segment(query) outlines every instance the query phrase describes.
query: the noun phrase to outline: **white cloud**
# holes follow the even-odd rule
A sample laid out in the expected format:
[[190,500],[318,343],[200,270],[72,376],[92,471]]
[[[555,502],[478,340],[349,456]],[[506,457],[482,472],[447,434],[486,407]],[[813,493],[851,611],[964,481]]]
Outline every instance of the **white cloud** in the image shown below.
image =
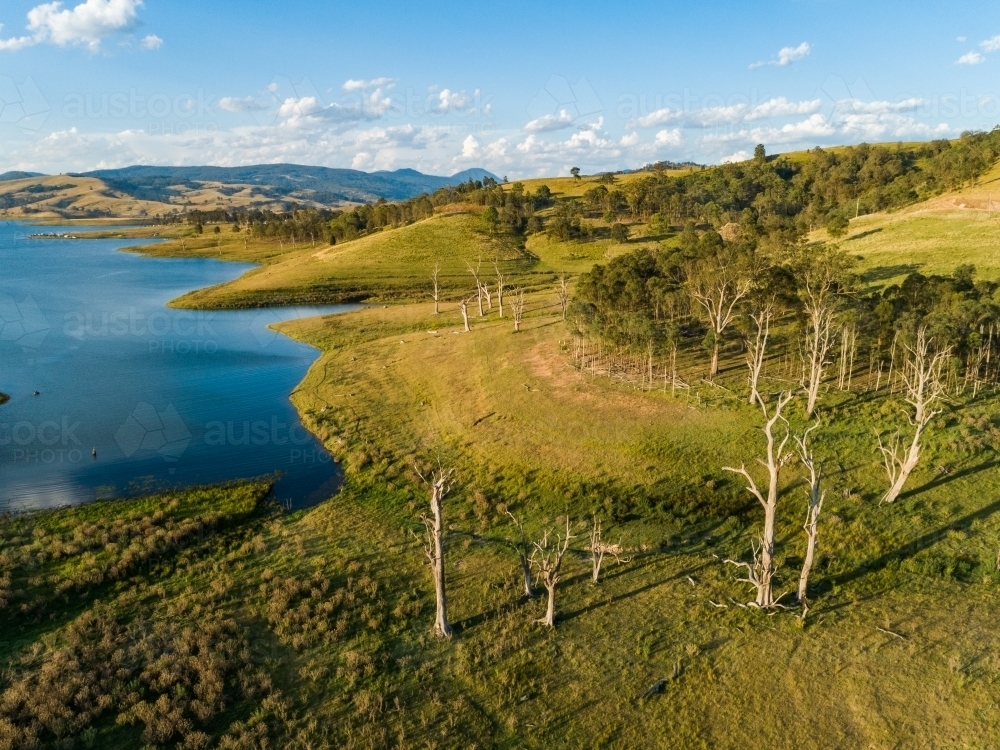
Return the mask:
[[779,51],[776,59],[769,61],[759,61],[754,63],[749,66],[750,70],[769,65],[783,67],[789,65],[802,59],[809,55],[811,51],[810,43],[804,42],[796,47],[783,47]]
[[358,132],[354,141],[355,146],[364,150],[369,150],[404,147],[418,149],[423,148],[428,144],[440,140],[445,131],[431,129],[409,124],[384,128],[372,128],[368,130]]
[[325,123],[342,124],[382,118],[392,105],[391,99],[384,95],[382,88],[377,88],[373,91],[355,102],[325,104],[315,95],[286,97],[277,108],[277,117],[288,127],[304,127],[321,125]]
[[822,114],[815,114],[804,120],[786,124],[780,127],[758,127],[734,132],[708,135],[703,139],[703,143],[727,143],[731,142],[760,143],[794,143],[805,140],[812,140],[824,138],[834,135],[838,131]]
[[[997,35],[989,39],[985,40],[980,43],[980,47],[986,52],[993,52],[1000,51],[1000,35]],[[965,41],[964,37],[959,40],[961,41]]]
[[780,66],[785,66],[802,59],[809,55],[811,51],[811,47],[806,41],[795,47],[784,47],[779,51],[777,64]]
[[267,106],[259,102],[252,95],[244,98],[224,97],[219,100],[219,108],[225,111],[235,113],[248,113],[268,110]]
[[931,103],[925,99],[913,97],[896,102],[880,101],[880,100],[865,102],[857,99],[845,100],[837,103],[836,108],[840,111],[849,110],[854,113],[861,114],[878,114],[914,111]]
[[462,110],[468,107],[471,102],[470,98],[464,91],[460,92],[453,92],[446,88],[438,92],[437,101],[431,105],[431,110],[441,113]]
[[751,157],[751,153],[747,150],[740,150],[732,154],[725,156],[720,160],[722,164],[731,163],[735,163],[749,160]]
[[683,136],[682,132],[679,128],[671,130],[662,130],[657,133],[654,139],[655,146],[679,146],[683,141]]
[[640,137],[635,131],[630,134],[623,135],[619,142],[624,147],[628,148],[636,146],[640,143]]
[[626,126],[629,127],[640,127],[647,128],[674,122],[682,118],[683,112],[679,110],[674,110],[670,108],[662,108],[640,117],[629,121]]
[[390,89],[394,87],[396,83],[396,79],[385,77],[380,77],[371,80],[355,79],[348,79],[342,86],[343,90],[348,92],[357,91],[362,91],[374,88],[385,88]]
[[687,125],[697,127],[709,127],[738,122],[742,120],[747,113],[748,105],[740,103],[734,105],[704,108],[686,114],[685,121]]
[[530,121],[524,126],[524,130],[528,132],[547,132],[567,128],[573,123],[574,117],[565,109],[561,109],[558,114],[548,114]]
[[744,119],[751,120],[767,119],[777,117],[813,114],[821,110],[822,102],[818,99],[809,101],[791,102],[784,97],[777,97],[757,105],[750,110]]
[[144,49],[151,50],[156,50],[161,48],[164,43],[163,39],[155,35],[148,35],[141,41],[141,45]]
[[[34,37],[27,36],[23,36],[7,39],[0,39],[0,51],[16,51],[26,47],[31,46],[37,43]],[[4,27],[0,23],[0,31]]]
[[872,140],[907,137],[940,137],[951,133],[951,128],[946,124],[931,125],[919,121],[911,117],[896,113],[864,113],[845,115],[838,129],[841,134],[853,139]]
[[629,128],[640,127],[645,128],[674,123],[689,127],[711,127],[734,124],[746,121],[811,114],[818,112],[823,104],[820,99],[795,103],[780,96],[752,106],[746,103],[704,108],[685,111],[663,108],[627,122],[625,126]]
[[480,144],[474,136],[470,135],[464,139],[460,156],[464,159],[470,159],[477,158],[480,153]]
[[967,37],[963,36],[958,36],[956,40],[957,42],[962,43],[966,42],[967,41]]
[[143,4],[142,0],[87,0],[70,10],[63,9],[61,2],[49,2],[32,8],[27,15],[29,36],[0,40],[0,50],[12,51],[36,44],[48,42],[59,46],[86,45],[92,52],[99,50],[101,41],[111,35],[131,30],[138,25],[138,10]]
[[970,51],[959,58],[956,62],[957,65],[977,65],[983,63],[986,59],[984,55],[976,51]]
[[688,127],[708,127],[739,122],[743,119],[749,110],[748,104],[739,103],[734,105],[704,108],[687,111],[673,110],[669,108],[663,108],[646,115],[627,122],[625,127],[640,127],[647,128],[672,123],[682,123]]

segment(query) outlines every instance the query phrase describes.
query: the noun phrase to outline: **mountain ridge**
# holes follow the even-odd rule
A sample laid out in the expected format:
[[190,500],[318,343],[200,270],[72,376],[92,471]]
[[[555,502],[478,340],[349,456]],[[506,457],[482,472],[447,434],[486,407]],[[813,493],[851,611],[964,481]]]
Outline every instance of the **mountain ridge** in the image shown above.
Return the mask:
[[497,178],[486,170],[479,168],[467,169],[450,176],[429,175],[407,168],[390,171],[363,172],[359,170],[289,164],[252,165],[241,167],[196,166],[186,167],[136,165],[118,169],[108,169],[71,174],[67,176],[99,179],[112,189],[137,199],[171,203],[182,194],[181,188],[196,190],[207,184],[216,184],[228,189],[238,185],[255,194],[273,201],[329,205],[385,199],[390,201],[401,200],[473,179]]

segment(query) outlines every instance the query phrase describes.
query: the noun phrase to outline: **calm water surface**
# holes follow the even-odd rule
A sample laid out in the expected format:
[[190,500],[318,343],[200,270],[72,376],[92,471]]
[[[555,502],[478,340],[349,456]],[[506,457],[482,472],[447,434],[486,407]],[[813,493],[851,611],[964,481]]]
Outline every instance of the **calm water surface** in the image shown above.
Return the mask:
[[49,507],[176,487],[281,473],[274,494],[298,509],[328,498],[337,487],[340,471],[316,439],[303,428],[288,398],[319,352],[266,328],[276,321],[354,309],[343,307],[200,312],[168,309],[166,302],[190,290],[236,278],[251,266],[204,259],[157,259],[117,251],[137,241],[32,239],[29,233],[73,230],[0,222],[0,390],[12,399],[0,408],[0,510]]

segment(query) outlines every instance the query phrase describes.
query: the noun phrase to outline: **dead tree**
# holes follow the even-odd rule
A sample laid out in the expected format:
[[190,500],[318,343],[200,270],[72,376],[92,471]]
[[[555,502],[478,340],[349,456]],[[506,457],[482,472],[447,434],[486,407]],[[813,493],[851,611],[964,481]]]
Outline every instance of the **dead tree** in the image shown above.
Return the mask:
[[557,293],[562,315],[563,322],[566,320],[570,300],[569,293],[568,282],[565,275],[559,277],[559,285],[557,289]]
[[524,291],[521,287],[515,290],[511,306],[513,318],[514,332],[519,332],[525,306],[525,300]]
[[470,273],[473,275],[477,292],[478,300],[479,317],[484,317],[483,298],[483,286],[480,278],[481,258],[475,269],[467,261],[467,267]]
[[541,540],[533,542],[534,549],[529,562],[538,572],[538,576],[545,587],[547,592],[547,607],[545,616],[535,621],[550,627],[555,627],[555,593],[557,584],[561,580],[560,573],[561,566],[572,539],[576,537],[572,533],[570,520],[567,515],[565,535],[556,535],[553,544],[551,532],[547,530]]
[[470,332],[471,330],[469,319],[468,308],[469,303],[472,301],[473,297],[471,296],[466,299],[463,299],[460,303],[465,332]]
[[437,315],[440,313],[439,306],[439,281],[440,263],[435,263],[432,273],[433,290],[431,296],[434,302],[434,314]]
[[766,423],[763,430],[767,443],[766,459],[758,459],[759,463],[766,468],[768,475],[767,495],[761,491],[743,464],[739,469],[724,466],[722,470],[742,475],[746,481],[748,491],[759,501],[765,512],[763,531],[753,551],[753,563],[728,560],[724,562],[747,569],[747,578],[743,579],[757,589],[755,605],[762,608],[772,607],[776,602],[772,589],[772,580],[774,572],[774,548],[776,512],[778,497],[780,471],[790,458],[792,454],[784,449],[790,436],[786,424],[785,437],[776,445],[774,427],[780,421],[785,421],[781,413],[784,408],[794,397],[791,391],[779,395],[773,414],[767,417],[767,407],[763,407]]
[[502,272],[499,266],[498,261],[494,261],[494,266],[496,273],[496,289],[499,313],[499,317],[504,318],[503,301],[505,286],[505,276]]
[[446,470],[440,469],[432,473],[428,480],[417,468],[417,473],[430,489],[431,516],[422,515],[421,519],[425,526],[425,552],[432,570],[436,594],[436,612],[434,630],[435,635],[445,638],[452,638],[453,631],[448,621],[444,563],[444,528],[442,502],[451,490],[452,484],[453,469]]
[[520,521],[508,510],[507,514],[512,520],[519,534],[519,541],[514,545],[519,557],[519,561],[523,576],[524,594],[525,598],[533,598],[533,587],[531,559],[529,544],[522,525]]
[[710,369],[710,377],[714,377],[718,374],[720,345],[724,331],[732,321],[737,303],[750,292],[751,284],[748,279],[740,278],[736,275],[732,264],[724,263],[695,274],[689,286],[690,293],[696,302],[704,308],[713,336],[713,351]]
[[931,342],[926,335],[926,329],[922,327],[918,330],[914,346],[904,345],[905,354],[902,379],[907,396],[906,401],[914,410],[913,416],[906,415],[914,432],[909,447],[904,453],[901,449],[899,431],[888,446],[883,444],[880,435],[878,440],[890,486],[881,502],[892,503],[897,499],[912,471],[919,461],[921,438],[927,426],[933,418],[940,414],[942,410],[932,408],[943,396],[945,387],[942,377],[943,368],[950,354],[950,348],[936,352],[931,352]]
[[482,290],[483,294],[486,300],[487,309],[492,310],[492,293],[490,292],[488,283],[483,282],[482,286]]
[[818,521],[827,492],[821,489],[823,466],[822,462],[817,464],[814,454],[808,443],[810,433],[819,426],[818,421],[800,437],[795,438],[797,444],[799,457],[809,474],[809,481],[806,493],[808,499],[806,519],[803,528],[807,538],[806,552],[800,575],[797,596],[798,601],[803,605],[803,617],[808,609],[808,601],[807,596],[808,580],[814,560],[818,536]]
[[823,274],[818,279],[806,277],[804,288],[805,295],[804,306],[807,318],[807,328],[805,342],[807,377],[807,414],[811,416],[814,413],[825,368],[830,363],[828,357],[831,344],[831,330],[834,316],[833,301],[834,280],[831,274]]
[[764,402],[758,390],[759,379],[763,369],[771,321],[774,311],[772,302],[768,301],[763,306],[750,316],[756,327],[756,332],[752,339],[748,337],[746,343],[746,361],[749,371],[748,381],[750,390],[749,397],[750,406],[759,403],[763,408]]
[[595,584],[599,583],[600,574],[605,556],[611,555],[619,564],[630,562],[630,558],[622,559],[623,548],[620,541],[616,544],[611,544],[603,541],[600,523],[595,515],[590,533],[590,544],[589,548],[592,566],[592,582]]

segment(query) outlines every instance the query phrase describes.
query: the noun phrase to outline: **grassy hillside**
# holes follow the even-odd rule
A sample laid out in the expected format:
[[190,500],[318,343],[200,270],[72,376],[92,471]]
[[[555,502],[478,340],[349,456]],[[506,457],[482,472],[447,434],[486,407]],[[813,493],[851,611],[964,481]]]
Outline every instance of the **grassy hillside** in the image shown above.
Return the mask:
[[120,219],[149,219],[192,211],[252,209],[283,211],[293,204],[302,207],[334,207],[385,198],[402,199],[488,174],[482,169],[467,170],[450,177],[439,177],[408,170],[370,173],[293,165],[263,165],[243,168],[194,167],[188,168],[134,167],[72,175],[46,176],[27,173],[10,173],[0,176],[0,217],[40,220],[115,218]]
[[[431,291],[431,272],[436,262],[441,264],[440,281],[445,294],[452,298],[475,287],[466,264],[478,265],[481,258],[483,273],[493,275],[492,262],[496,258],[509,273],[520,274],[535,270],[535,259],[511,240],[491,238],[475,212],[455,211],[395,229],[390,229],[335,246],[325,245],[293,248],[286,242],[287,252],[236,280],[215,288],[196,291],[177,300],[176,304],[184,306],[217,306],[235,307],[266,304],[290,304],[328,302],[363,299],[376,300],[424,297]],[[242,257],[243,243],[239,242],[229,247],[236,257]],[[172,247],[159,248],[159,252],[167,253],[178,250],[175,242]],[[271,241],[265,246],[277,250],[278,242]]]
[[[898,503],[878,505],[886,484],[874,434],[901,420],[902,398],[858,375],[852,390],[823,389],[817,437],[828,486],[808,618],[797,608],[764,613],[745,606],[751,592],[727,558],[747,560],[761,523],[761,508],[723,466],[755,465],[762,448],[760,411],[747,405],[744,357],[735,342],[724,349],[721,376],[707,383],[707,352],[696,343],[682,350],[677,367],[688,388],[666,385],[667,361],[655,357],[653,379],[628,377],[648,364],[620,359],[615,378],[580,369],[574,319],[562,321],[554,280],[636,247],[677,242],[631,220],[632,240],[615,244],[601,231],[584,240],[490,238],[476,209],[468,208],[332,246],[288,247],[223,232],[179,237],[150,251],[255,260],[263,265],[233,283],[187,295],[179,305],[237,305],[366,297],[397,302],[344,315],[282,323],[279,329],[323,351],[292,398],[306,423],[344,464],[347,482],[337,498],[308,512],[281,516],[252,484],[0,521],[0,617],[26,648],[4,647],[0,695],[0,745],[27,746],[26,726],[45,744],[73,736],[80,746],[296,747],[700,748],[991,747],[1000,731],[1000,639],[992,617],[998,603],[1000,398],[994,386],[952,394],[928,434],[920,464]],[[971,203],[995,178],[988,176],[979,186],[908,210],[858,219],[840,243],[860,260],[872,280],[896,280],[910,266],[937,273],[971,261],[986,275],[994,268],[988,211]],[[457,637],[447,644],[431,637],[433,588],[419,539],[428,494],[414,468],[438,464],[456,468],[458,485],[446,501],[449,606]],[[577,535],[557,592],[557,628],[541,628],[542,598],[524,599],[509,509],[533,539],[571,515]],[[522,332],[494,305],[463,334],[456,300],[472,286],[465,262],[500,257],[513,282],[529,288]],[[803,467],[794,461],[784,469],[778,516],[777,591],[794,591],[805,545]],[[601,583],[591,584],[586,527],[594,517],[627,549],[626,562],[608,562]],[[799,364],[777,354],[765,365],[765,392],[796,386]],[[427,300],[430,267],[439,260],[448,295],[439,316]],[[787,414],[792,432],[811,424],[799,402]],[[546,182],[564,196],[584,181]],[[81,687],[93,672],[100,684],[85,694]]]
[[[742,403],[738,354],[730,351],[722,388],[702,384],[683,397],[591,377],[573,368],[562,323],[543,294],[534,297],[521,335],[494,314],[461,336],[455,311],[435,319],[428,305],[405,305],[283,325],[283,329],[325,350],[294,398],[310,424],[346,463],[348,482],[338,499],[305,513],[278,516],[253,485],[4,520],[0,528],[10,592],[33,591],[32,609],[18,592],[3,616],[29,650],[7,651],[0,710],[0,732],[34,723],[43,742],[61,735],[106,748],[189,743],[341,747],[694,747],[896,747],[989,746],[997,731],[998,640],[991,616],[998,603],[996,481],[989,469],[999,442],[966,454],[951,447],[968,430],[966,417],[994,411],[997,397],[952,405],[945,429],[908,496],[893,508],[877,506],[878,468],[868,450],[870,427],[894,401],[862,393],[829,395],[836,424],[823,434],[832,467],[812,612],[804,623],[793,610],[766,615],[738,606],[749,594],[721,557],[746,555],[759,511],[719,468],[757,453],[759,413]],[[447,644],[430,637],[432,588],[416,533],[426,499],[411,463],[430,459],[458,467],[460,486],[447,501],[450,611],[458,636]],[[523,600],[506,507],[518,514],[533,537],[568,510],[580,533],[558,592],[558,627],[550,632],[534,624],[543,602]],[[781,591],[793,585],[802,545],[799,467],[790,469],[779,525]],[[584,525],[592,512],[604,518],[606,538],[621,539],[632,560],[608,566],[600,585],[590,583]],[[85,706],[77,687],[89,669],[103,676]],[[123,654],[116,672],[99,672],[112,644]],[[695,382],[703,357],[683,361],[684,376]],[[137,539],[151,552],[121,567]],[[27,574],[47,588],[23,589]],[[948,476],[932,470],[947,461]],[[644,695],[663,679],[662,692]]]
[[188,167],[136,166],[119,169],[98,170],[80,175],[102,180],[114,189],[136,197],[171,203],[184,198],[190,199],[208,185],[221,196],[266,199],[276,203],[295,202],[301,205],[336,205],[344,203],[375,201],[379,199],[402,200],[449,185],[455,185],[470,179],[481,180],[485,176],[496,178],[484,169],[469,169],[448,177],[428,175],[409,169],[368,173],[357,170],[286,164],[268,164],[239,167],[222,167],[210,166]]
[[162,203],[140,200],[113,190],[99,180],[85,177],[48,176],[44,177],[31,177],[0,182],[0,216],[11,218],[29,218],[33,219],[113,217],[127,219],[136,219],[150,217],[164,213],[170,208]]
[[869,280],[881,283],[896,283],[913,271],[929,274],[950,273],[958,264],[969,263],[974,264],[980,277],[992,279],[1000,278],[1000,169],[995,168],[978,181],[976,186],[954,191],[896,212],[873,214],[852,219],[847,237],[832,241],[823,230],[813,233],[809,239],[819,242],[837,242],[849,253],[859,258],[859,266]]

